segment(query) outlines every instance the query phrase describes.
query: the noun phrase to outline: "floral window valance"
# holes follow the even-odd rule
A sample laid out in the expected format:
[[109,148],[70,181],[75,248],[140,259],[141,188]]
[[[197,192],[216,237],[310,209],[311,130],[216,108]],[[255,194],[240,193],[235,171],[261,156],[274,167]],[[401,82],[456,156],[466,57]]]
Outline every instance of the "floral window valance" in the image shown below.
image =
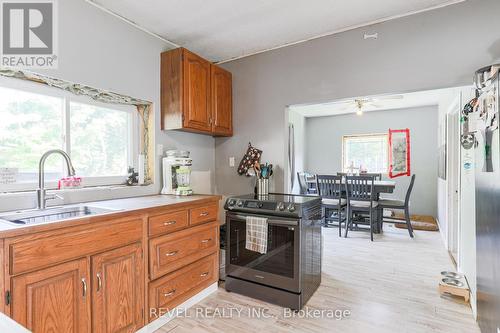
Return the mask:
[[145,183],[150,184],[154,178],[154,161],[153,157],[154,133],[154,119],[152,111],[152,102],[96,88],[51,77],[23,70],[18,70],[0,67],[0,76],[15,78],[34,82],[46,85],[67,91],[76,95],[85,96],[99,102],[112,104],[131,105],[136,106],[138,112],[141,119],[140,130],[140,144],[139,151],[144,155],[145,169]]

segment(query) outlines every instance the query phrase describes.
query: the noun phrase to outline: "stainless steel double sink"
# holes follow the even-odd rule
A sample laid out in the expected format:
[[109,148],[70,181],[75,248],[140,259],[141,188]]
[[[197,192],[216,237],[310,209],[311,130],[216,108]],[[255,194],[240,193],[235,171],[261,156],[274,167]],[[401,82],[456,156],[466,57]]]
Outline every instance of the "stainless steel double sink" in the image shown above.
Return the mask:
[[41,210],[22,211],[5,215],[0,215],[0,220],[6,221],[11,223],[23,225],[36,224],[58,221],[61,221],[74,218],[106,213],[115,211],[115,210],[83,205],[77,205],[73,206],[49,208]]

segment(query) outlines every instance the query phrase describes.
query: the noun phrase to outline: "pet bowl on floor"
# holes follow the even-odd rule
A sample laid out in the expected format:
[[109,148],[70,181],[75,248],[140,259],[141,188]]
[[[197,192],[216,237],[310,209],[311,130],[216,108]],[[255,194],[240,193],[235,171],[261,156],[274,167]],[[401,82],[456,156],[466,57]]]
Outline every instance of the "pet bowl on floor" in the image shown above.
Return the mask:
[[443,278],[442,281],[444,283],[451,286],[459,287],[463,287],[464,285],[465,284],[457,279],[451,278]]
[[462,279],[463,277],[463,275],[462,274],[450,271],[443,271],[442,270],[441,275],[447,278],[458,279]]

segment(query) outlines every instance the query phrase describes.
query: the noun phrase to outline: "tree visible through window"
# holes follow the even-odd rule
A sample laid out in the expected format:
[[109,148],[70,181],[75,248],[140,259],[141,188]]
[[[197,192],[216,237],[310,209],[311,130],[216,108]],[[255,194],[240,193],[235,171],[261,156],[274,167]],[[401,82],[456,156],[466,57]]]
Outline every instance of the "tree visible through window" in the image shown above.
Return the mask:
[[388,138],[387,134],[372,134],[368,135],[361,135],[343,136],[343,172],[355,172],[364,171],[371,173],[387,173],[388,169]]
[[[36,188],[39,160],[43,153],[51,149],[64,149],[71,157],[78,176],[84,177],[84,184],[91,185],[120,184],[124,182],[128,166],[133,164],[137,135],[134,128],[136,113],[133,106],[102,105],[93,101],[81,102],[82,98],[53,93],[50,88],[37,90],[14,89],[0,86],[0,164],[0,168],[14,168],[18,170],[16,184],[0,184],[0,190],[27,190]],[[52,156],[46,161],[46,181],[56,181],[63,176],[64,168],[63,161],[58,157]]]

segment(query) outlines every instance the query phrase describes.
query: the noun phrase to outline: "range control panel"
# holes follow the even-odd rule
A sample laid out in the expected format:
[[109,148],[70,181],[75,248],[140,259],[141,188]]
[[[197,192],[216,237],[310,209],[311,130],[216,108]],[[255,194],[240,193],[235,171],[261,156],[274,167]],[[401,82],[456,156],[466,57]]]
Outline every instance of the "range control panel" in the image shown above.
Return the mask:
[[292,203],[274,202],[255,200],[235,199],[231,198],[226,201],[226,209],[231,210],[240,209],[250,211],[250,210],[259,211],[287,212],[294,213],[297,207]]

